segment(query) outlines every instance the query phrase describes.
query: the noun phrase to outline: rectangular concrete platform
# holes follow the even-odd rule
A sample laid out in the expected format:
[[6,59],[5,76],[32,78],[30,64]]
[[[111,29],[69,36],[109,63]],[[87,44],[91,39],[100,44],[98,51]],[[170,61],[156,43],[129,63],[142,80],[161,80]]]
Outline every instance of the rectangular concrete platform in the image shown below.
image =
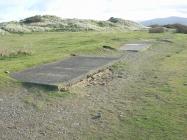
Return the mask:
[[109,65],[118,60],[119,60],[119,58],[107,57],[93,57],[80,56],[76,56],[68,58],[62,61],[46,64],[42,65],[19,72],[13,73],[10,76],[22,82],[35,84],[46,85],[61,87],[68,86],[83,79],[87,77],[87,75],[94,73],[108,65]]
[[119,48],[119,50],[124,51],[131,51],[136,52],[143,51],[149,48],[150,45],[148,44],[127,44],[123,45],[123,46]]

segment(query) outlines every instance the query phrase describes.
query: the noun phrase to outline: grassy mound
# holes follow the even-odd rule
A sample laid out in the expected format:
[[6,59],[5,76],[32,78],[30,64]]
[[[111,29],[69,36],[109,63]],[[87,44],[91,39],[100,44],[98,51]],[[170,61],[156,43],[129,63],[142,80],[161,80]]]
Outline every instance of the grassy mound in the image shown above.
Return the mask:
[[120,31],[139,30],[144,29],[144,26],[132,21],[120,19],[118,18],[113,18],[113,17],[106,21],[87,20],[75,19],[62,19],[59,17],[47,15],[42,16],[38,15],[36,16],[30,17],[25,19],[18,22],[11,22],[1,23],[0,25],[0,29],[2,29],[8,32],[15,33],[20,33],[37,32],[60,31],[58,32],[66,31],[78,32],[79,31]]

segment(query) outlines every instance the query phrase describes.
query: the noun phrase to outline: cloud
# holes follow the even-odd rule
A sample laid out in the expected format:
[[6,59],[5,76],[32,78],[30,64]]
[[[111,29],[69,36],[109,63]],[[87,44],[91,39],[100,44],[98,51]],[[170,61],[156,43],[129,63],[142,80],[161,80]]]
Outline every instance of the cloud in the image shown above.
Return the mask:
[[28,8],[29,11],[35,11],[42,12],[46,11],[48,7],[48,3],[45,2],[45,0],[41,0],[39,1],[38,1],[34,3],[30,6]]
[[26,17],[31,16],[38,14],[46,14],[55,15],[59,16],[63,18],[81,18],[86,19],[84,18],[95,19],[107,19],[112,16],[117,17],[134,20],[141,20],[159,17],[176,16],[186,16],[187,2],[186,0],[129,0],[6,0],[4,1],[0,1],[0,17],[5,20],[18,20]]
[[187,13],[187,9],[180,9],[182,10],[178,10],[178,12],[186,15]]

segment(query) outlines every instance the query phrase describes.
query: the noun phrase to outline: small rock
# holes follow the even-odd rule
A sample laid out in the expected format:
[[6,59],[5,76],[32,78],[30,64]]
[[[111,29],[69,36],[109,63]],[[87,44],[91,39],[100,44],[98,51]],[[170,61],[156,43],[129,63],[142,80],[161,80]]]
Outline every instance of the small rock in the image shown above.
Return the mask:
[[147,120],[148,120],[148,117],[145,117],[142,119]]
[[159,78],[157,77],[159,76],[154,76],[155,79]]
[[6,128],[11,129],[16,129],[18,128],[14,125],[10,125],[12,126],[9,126]]
[[88,94],[85,95],[88,97],[90,97],[90,95]]
[[105,86],[106,84],[107,83],[101,82],[100,85]]
[[166,57],[171,57],[171,55],[166,55]]
[[75,54],[69,54],[72,56],[78,56]]
[[87,84],[86,86],[93,86],[91,84]]
[[64,87],[66,86],[62,87],[59,86],[58,89],[60,92],[65,92],[69,91],[69,87],[68,86]]
[[97,113],[96,114],[96,115],[91,118],[94,120],[102,118],[101,117],[101,113],[99,112]]
[[114,50],[116,49],[110,46],[104,45],[103,48],[105,49]]
[[161,41],[169,43],[173,43],[174,42],[168,39],[162,39]]
[[86,80],[90,81],[93,80],[93,79],[94,78],[90,77]]
[[123,78],[123,76],[122,75],[118,75],[118,78]]
[[118,116],[123,117],[123,115],[121,114]]
[[92,82],[93,85],[97,85],[98,83],[95,81]]
[[0,102],[3,102],[3,99],[0,98]]
[[5,71],[6,75],[7,74],[11,73],[9,71]]
[[81,125],[79,124],[81,123],[73,123],[72,125],[76,127]]
[[46,135],[46,133],[41,131],[39,133],[44,136]]

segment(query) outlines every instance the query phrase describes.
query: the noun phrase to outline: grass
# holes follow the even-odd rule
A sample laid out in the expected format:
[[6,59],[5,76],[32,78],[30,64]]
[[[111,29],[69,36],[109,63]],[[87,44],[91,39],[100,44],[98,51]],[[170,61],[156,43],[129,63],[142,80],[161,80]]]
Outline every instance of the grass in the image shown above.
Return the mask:
[[56,102],[57,99],[62,98],[68,98],[75,95],[72,95],[74,94],[68,92],[64,92],[50,91],[51,92],[47,91],[45,92],[41,90],[39,92],[39,90],[37,91],[33,91],[31,92],[35,94],[33,95],[34,94],[24,96],[23,98],[22,96],[22,100],[27,106],[31,106],[34,107],[37,111],[41,111],[45,109],[47,107],[48,103],[52,103]]
[[12,34],[0,37],[0,50],[4,49],[9,52],[25,49],[33,53],[30,55],[16,57],[12,59],[8,57],[1,60],[0,67],[0,87],[4,87],[5,85],[9,86],[9,84],[15,84],[9,76],[4,73],[4,71],[8,71],[12,72],[22,70],[26,68],[45,63],[57,60],[61,60],[67,57],[72,53],[79,54],[88,54],[92,55],[95,54],[100,55],[104,55],[114,53],[110,51],[107,51],[101,46],[108,45],[115,48],[121,44],[126,42],[132,40],[147,38],[150,34],[144,32],[140,33],[139,32],[135,33],[134,32],[124,33],[112,32],[114,33],[103,33],[93,32],[89,33],[82,32],[78,33],[37,33],[18,35],[20,34]]
[[[78,106],[85,105],[89,105],[86,109],[89,113],[96,114],[98,110],[102,113],[103,121],[89,124],[89,129],[85,126],[85,131],[80,128],[82,139],[104,139],[111,140],[115,139],[122,140],[126,139],[133,140],[155,140],[159,139],[164,140],[183,140],[187,139],[187,67],[187,45],[186,36],[182,34],[163,33],[161,34],[151,34],[144,32],[129,32],[125,33],[119,32],[106,33],[88,32],[81,32],[77,33],[36,33],[19,35],[15,34],[8,35],[0,37],[0,49],[5,49],[9,51],[22,49],[26,47],[33,52],[31,55],[0,59],[0,89],[6,89],[9,87],[13,87],[18,88],[20,85],[3,72],[8,71],[13,72],[37,65],[57,60],[60,60],[70,56],[71,53],[79,54],[102,55],[119,55],[116,51],[109,51],[103,48],[104,45],[110,46],[117,49],[121,44],[129,42],[147,40],[157,41],[150,50],[141,53],[144,55],[150,55],[150,57],[144,61],[139,60],[133,65],[125,62],[121,62],[113,66],[111,70],[122,74],[127,71],[129,75],[137,76],[139,78],[134,78],[126,83],[118,79],[116,86],[117,90],[108,91],[102,102],[97,97],[105,93],[100,88],[98,91],[94,88],[95,99],[98,99],[96,105],[91,106],[94,99],[87,101],[84,96],[71,93],[61,93],[50,91],[47,89],[41,90],[30,88],[28,88],[30,94],[22,96],[22,99],[26,106],[32,106],[39,112],[48,107],[49,108],[48,104],[52,104],[58,102],[59,107],[61,102],[71,105],[71,101]],[[83,116],[87,113],[83,112],[78,119],[82,120],[82,116],[86,118],[82,124],[86,123],[89,116]],[[172,42],[167,43],[160,41],[164,38],[169,38]],[[79,112],[75,113],[78,117]],[[90,101],[92,103],[85,104]],[[152,55],[148,53],[154,53]]]
[[152,99],[153,100],[148,100],[149,105],[146,105],[144,109],[145,109],[143,117],[135,117],[134,120],[137,124],[140,127],[147,131],[157,132],[157,134],[149,135],[154,139],[153,135],[160,139],[185,139],[185,136],[187,136],[187,117],[185,117],[187,112],[186,113],[187,101],[187,87],[183,85],[187,79],[184,75],[186,74],[187,69],[187,65],[185,65],[187,61],[187,51],[186,49],[179,54],[175,54],[170,57],[172,58],[165,58],[163,62],[161,62],[161,64],[159,68],[159,74],[158,72],[159,77],[156,81],[155,83],[158,83],[159,81],[163,81],[163,78],[167,78],[165,80],[165,84],[161,85],[159,85],[155,84],[156,88],[149,88],[149,89],[148,93],[152,94],[151,93],[156,95],[159,100],[161,100],[162,104],[161,103],[157,104],[157,101]]
[[[120,111],[124,112],[128,115],[121,119],[120,126],[116,127],[114,124],[114,130],[118,131],[119,134],[117,139],[135,139],[142,140],[146,139],[153,140],[161,139],[166,140],[185,140],[187,137],[187,110],[187,87],[185,84],[187,80],[187,51],[186,42],[183,35],[176,35],[174,40],[176,44],[171,45],[169,50],[165,52],[160,54],[160,56],[156,55],[151,58],[150,59],[148,64],[143,64],[143,72],[144,78],[138,80],[132,83],[132,87],[127,92],[127,89],[123,89],[128,93],[124,93],[126,98],[133,96],[134,98],[130,101],[134,104],[130,108],[120,109]],[[127,113],[124,109],[129,109],[131,113]],[[163,46],[157,45],[158,49]],[[166,53],[170,53],[170,57],[166,57],[169,55]],[[122,69],[127,70],[125,67]],[[114,68],[118,68],[116,65]],[[139,72],[141,69],[139,66]],[[121,96],[125,96],[122,93]],[[182,39],[182,45],[180,41],[181,41]]]

